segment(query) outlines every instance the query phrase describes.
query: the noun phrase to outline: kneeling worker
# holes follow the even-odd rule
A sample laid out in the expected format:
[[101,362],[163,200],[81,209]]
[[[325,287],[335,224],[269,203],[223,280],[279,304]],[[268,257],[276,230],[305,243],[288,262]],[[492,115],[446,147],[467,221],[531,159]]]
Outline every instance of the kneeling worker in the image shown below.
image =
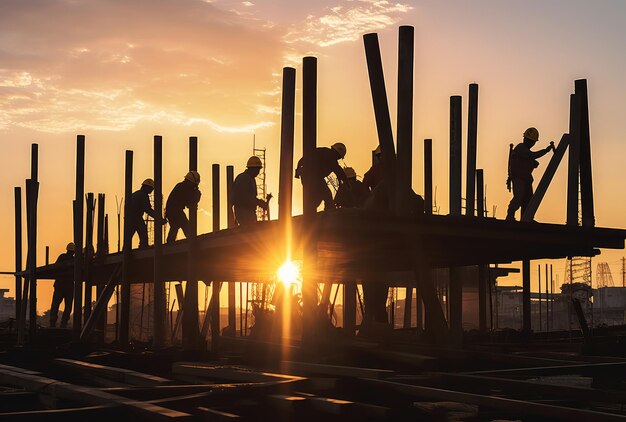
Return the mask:
[[189,221],[184,212],[184,208],[190,208],[194,206],[199,202],[201,195],[199,188],[200,176],[197,171],[189,171],[182,182],[176,184],[169,196],[166,203],[166,217],[169,222],[170,226],[167,238],[167,243],[175,241],[179,229],[182,229],[186,237],[189,237]]
[[260,158],[256,156],[251,156],[247,162],[247,168],[234,179],[233,186],[233,196],[232,198],[235,218],[238,225],[243,226],[257,222],[257,207],[267,209],[268,203],[261,199],[257,198],[257,187],[255,179],[258,175],[263,167]]

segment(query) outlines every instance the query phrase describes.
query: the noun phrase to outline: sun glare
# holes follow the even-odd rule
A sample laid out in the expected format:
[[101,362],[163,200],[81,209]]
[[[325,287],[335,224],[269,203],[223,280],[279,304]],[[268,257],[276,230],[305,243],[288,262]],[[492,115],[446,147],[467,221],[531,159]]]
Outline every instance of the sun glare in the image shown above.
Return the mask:
[[295,263],[291,261],[287,261],[278,269],[278,278],[281,283],[286,287],[288,287],[297,282],[300,275],[299,269]]

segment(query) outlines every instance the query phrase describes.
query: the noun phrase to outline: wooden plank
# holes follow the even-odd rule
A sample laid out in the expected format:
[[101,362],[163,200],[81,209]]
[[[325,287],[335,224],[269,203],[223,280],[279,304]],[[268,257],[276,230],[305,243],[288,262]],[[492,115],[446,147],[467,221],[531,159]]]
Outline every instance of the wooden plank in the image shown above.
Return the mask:
[[364,379],[363,383],[370,386],[382,388],[406,395],[433,400],[439,400],[452,401],[480,406],[482,407],[501,410],[517,416],[524,415],[530,415],[553,420],[588,422],[622,422],[626,421],[626,416],[582,409],[564,407],[519,400],[475,394],[449,390],[393,382],[380,380]]
[[378,379],[386,378],[395,375],[395,371],[392,370],[365,368],[313,363],[290,361],[281,361],[280,364],[281,371],[294,374],[310,374],[327,375],[337,377],[371,378]]
[[39,375],[42,373],[35,371],[30,370],[23,368],[6,365],[0,364],[0,370],[7,370],[20,373],[32,375]]
[[205,407],[197,407],[203,417],[203,420],[208,421],[222,421],[239,420],[241,416],[234,414],[220,411],[212,409]]
[[148,416],[155,419],[164,420],[176,419],[190,417],[189,414],[166,408],[146,402],[142,402],[119,396],[106,392],[83,386],[76,385],[44,377],[15,372],[10,370],[0,369],[0,381],[7,384],[21,387],[31,391],[49,395],[58,398],[86,403],[92,405],[110,404],[123,406],[140,415]]
[[556,172],[561,161],[569,144],[569,135],[564,133],[539,183],[537,188],[532,197],[522,216],[521,221],[527,222],[533,220],[538,209]]
[[133,385],[140,386],[157,386],[173,382],[171,380],[153,375],[123,368],[108,366],[71,359],[58,358],[53,361],[62,366],[67,367],[82,372],[88,372],[103,377]]
[[245,368],[220,366],[205,366],[190,362],[175,362],[172,367],[172,372],[175,374],[188,375],[198,377],[202,377],[217,380],[221,380],[233,382],[273,382],[298,381],[303,380],[306,378],[295,376],[275,373],[252,371]]

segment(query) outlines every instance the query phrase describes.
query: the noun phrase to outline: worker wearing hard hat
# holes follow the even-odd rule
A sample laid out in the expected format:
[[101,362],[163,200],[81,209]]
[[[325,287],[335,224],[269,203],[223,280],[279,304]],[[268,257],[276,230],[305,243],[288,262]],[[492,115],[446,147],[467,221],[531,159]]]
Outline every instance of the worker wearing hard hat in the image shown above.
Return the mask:
[[[326,182],[325,178],[334,172],[340,183],[348,182],[343,169],[339,164],[337,160],[344,159],[347,151],[346,146],[340,142],[336,142],[330,148],[326,147],[317,147],[314,155],[315,165],[311,177],[311,183],[314,187],[316,209],[320,203],[324,202],[324,210],[334,209],[336,206],[333,200],[332,194]],[[303,184],[309,182],[302,179],[303,171],[303,159],[301,158],[298,162],[295,173],[295,177],[301,179]]]
[[533,195],[533,181],[532,172],[539,164],[537,159],[545,155],[551,150],[554,152],[554,144],[552,143],[544,149],[537,151],[531,151],[531,148],[539,141],[539,132],[535,127],[529,127],[523,134],[523,141],[513,148],[509,157],[509,179],[512,184],[513,192],[513,197],[508,207],[506,220],[515,220],[515,214],[519,208],[523,214]]
[[129,222],[131,226],[130,238],[132,242],[135,233],[138,233],[139,239],[139,246],[140,248],[148,246],[148,236],[147,227],[144,218],[144,213],[156,219],[157,215],[151,204],[149,195],[154,191],[154,181],[149,178],[143,181],[140,189],[133,193],[132,193],[131,197]]
[[267,209],[268,204],[265,200],[257,198],[257,186],[255,178],[258,176],[263,166],[260,157],[253,156],[248,159],[245,170],[236,177],[233,183],[233,191],[232,198],[234,214],[238,225],[243,226],[257,222],[257,208]]
[[178,183],[173,189],[168,198],[166,204],[166,217],[169,222],[170,226],[167,238],[167,243],[175,241],[179,229],[182,229],[186,237],[189,237],[189,221],[184,212],[184,208],[192,208],[199,202],[201,195],[199,188],[200,178],[200,174],[196,171],[191,170],[187,173],[183,181]]
[[339,187],[335,196],[335,202],[338,208],[349,208],[362,207],[364,204],[370,193],[369,188],[362,182],[358,180],[355,170],[350,167],[344,168],[344,172],[347,178],[347,183],[344,183]]
[[54,283],[54,289],[50,313],[50,327],[54,328],[56,325],[60,304],[64,301],[64,309],[60,326],[62,328],[66,328],[68,322],[72,311],[73,297],[74,293],[73,270],[73,259],[75,251],[75,244],[71,242],[66,245],[66,252],[60,254],[55,263],[55,266],[62,267],[57,270],[57,277]]

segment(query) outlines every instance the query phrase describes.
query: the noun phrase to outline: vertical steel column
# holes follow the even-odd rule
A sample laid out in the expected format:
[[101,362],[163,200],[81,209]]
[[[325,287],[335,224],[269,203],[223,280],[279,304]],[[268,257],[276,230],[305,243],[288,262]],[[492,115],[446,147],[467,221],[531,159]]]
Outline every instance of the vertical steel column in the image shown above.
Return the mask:
[[580,112],[580,182],[582,213],[582,225],[586,227],[591,227],[595,226],[594,202],[593,194],[592,171],[590,140],[589,115],[587,79],[575,80],[575,94],[579,100]]
[[295,113],[295,87],[296,69],[286,66],[283,70],[283,80],[281,124],[280,164],[279,173],[278,218],[283,222],[286,232],[290,225],[290,221],[292,213],[292,194],[294,139]]
[[522,295],[522,308],[523,314],[522,329],[524,336],[529,336],[531,331],[531,302],[530,279],[530,260],[522,260],[522,286],[523,290]]
[[484,186],[484,174],[482,169],[476,169],[476,187],[477,197],[476,195],[477,203],[477,216],[481,218],[485,218],[485,209]]
[[451,338],[454,344],[458,346],[462,344],[462,333],[463,335],[462,319],[463,285],[464,281],[461,275],[461,267],[450,267],[449,286],[449,302],[450,324]]
[[95,208],[94,199],[94,194],[90,191],[87,195],[86,220],[86,226],[85,237],[86,235],[84,258],[84,273],[85,287],[84,298],[85,302],[83,323],[86,324],[92,311],[92,295],[91,272],[91,263],[93,256],[92,252],[93,248],[93,220]]
[[[105,223],[105,194],[99,193],[97,200],[97,233],[96,256],[97,260],[101,260],[108,254],[108,249],[106,246]],[[100,334],[100,341],[104,342],[106,333],[105,332],[107,324],[107,313],[106,310],[98,320],[96,324],[96,328]],[[97,297],[99,300],[104,291],[105,286],[99,283],[96,289]],[[108,309],[108,302],[105,308]]]
[[432,155],[432,139],[424,139],[424,190],[425,212],[427,214],[432,214],[433,208],[433,178]]
[[[211,304],[210,308],[212,313],[211,318],[211,350],[216,351],[219,345],[220,329],[220,293],[221,281],[213,280],[211,284],[212,288]],[[213,226],[213,232],[216,232],[220,230],[220,168],[219,164],[212,164],[212,204]]]
[[154,208],[156,217],[154,223],[154,260],[153,264],[154,280],[154,334],[153,338],[154,342],[154,348],[161,348],[165,345],[166,333],[166,307],[165,280],[163,275],[162,264],[163,224],[163,218],[162,214],[163,206],[162,183],[163,179],[162,174],[162,136],[155,135],[153,139],[153,148],[154,160],[153,164],[154,180]]
[[19,328],[21,317],[22,295],[22,276],[18,274],[22,271],[22,216],[21,187],[14,187],[15,205],[15,273],[16,271],[15,280],[15,313],[16,321]]
[[74,263],[74,293],[73,336],[74,340],[79,340],[82,326],[83,292],[83,255],[82,251],[83,247],[84,199],[85,154],[85,137],[82,135],[77,135],[77,142],[76,173],[76,187],[74,207],[74,242],[75,246]]
[[541,307],[542,303],[541,290],[541,266],[542,265],[538,264],[538,305],[539,312],[538,327],[538,331],[542,331],[542,312]]
[[[317,57],[303,57],[303,87],[302,124],[303,160],[304,164],[303,173],[303,216],[306,228],[311,231],[315,231],[316,212],[314,187],[312,183],[314,174],[312,165],[315,155],[317,140]],[[304,236],[302,296],[303,308],[303,333],[302,338],[303,342],[310,344],[317,338],[314,326],[318,302],[317,293],[317,281],[314,277],[315,263],[315,243],[314,232]]]
[[[487,328],[487,309],[488,295],[489,291],[488,286],[489,281],[488,276],[488,265],[480,264],[478,268],[479,272],[478,281],[479,317],[479,330],[484,332]],[[485,218],[484,207],[484,178],[482,169],[476,169],[477,217],[480,218]]]
[[[413,84],[414,60],[414,28],[410,26],[400,26],[399,31],[398,64],[397,121],[397,143],[398,179],[396,195],[396,208],[400,214],[408,215],[410,211],[410,197],[412,181],[412,164],[413,102],[414,88]],[[411,307],[408,307],[408,315],[405,310],[405,325],[407,325],[407,317],[410,325],[410,313]],[[407,290],[407,295],[412,289]]]
[[450,96],[450,144],[449,195],[449,211],[450,215],[461,215],[462,202],[461,195],[461,179],[462,157],[461,131],[462,129],[462,100],[461,96]]
[[476,189],[475,180],[477,149],[477,129],[478,107],[478,84],[472,83],[469,87],[468,116],[467,154],[466,177],[466,211],[465,215],[470,216],[474,216],[475,204],[475,195]]
[[546,308],[546,331],[550,332],[550,324],[549,315],[550,313],[549,306],[550,301],[549,288],[548,268],[548,264],[545,264],[545,286]]
[[[188,277],[186,289],[184,295],[184,307],[182,319],[182,325],[183,347],[190,349],[194,349],[198,347],[199,330],[198,321],[198,290],[197,267],[196,263],[197,257],[195,251],[197,231],[197,204],[189,207],[190,236],[187,240],[188,246]],[[197,137],[189,137],[189,171],[197,171],[198,165],[198,141]]]
[[579,203],[579,183],[580,161],[580,123],[581,119],[580,112],[580,98],[575,94],[570,94],[570,101],[569,130],[569,139],[570,143],[569,147],[568,166],[567,199],[567,225],[575,226],[579,225],[578,219]]
[[132,187],[133,165],[133,151],[127,150],[125,154],[125,183],[124,206],[124,231],[123,252],[121,293],[119,335],[119,339],[122,344],[127,344],[129,340],[130,302],[131,298],[130,285],[132,242],[131,224],[130,220]]
[[45,249],[45,264],[46,266],[49,265],[49,246],[46,246]]
[[37,222],[37,209],[39,182],[38,181],[38,144],[32,144],[31,149],[31,172],[29,202],[30,206],[28,236],[28,262],[30,292],[29,299],[29,335],[31,342],[36,335],[37,321],[37,287],[36,266]]
[[[236,336],[237,329],[236,314],[236,282],[232,281],[227,282],[228,296],[228,328],[229,326],[228,334],[232,336]],[[233,205],[232,200],[232,193],[234,178],[234,167],[231,165],[226,165],[226,185],[227,207],[227,228],[234,228],[236,225],[232,208]]]

